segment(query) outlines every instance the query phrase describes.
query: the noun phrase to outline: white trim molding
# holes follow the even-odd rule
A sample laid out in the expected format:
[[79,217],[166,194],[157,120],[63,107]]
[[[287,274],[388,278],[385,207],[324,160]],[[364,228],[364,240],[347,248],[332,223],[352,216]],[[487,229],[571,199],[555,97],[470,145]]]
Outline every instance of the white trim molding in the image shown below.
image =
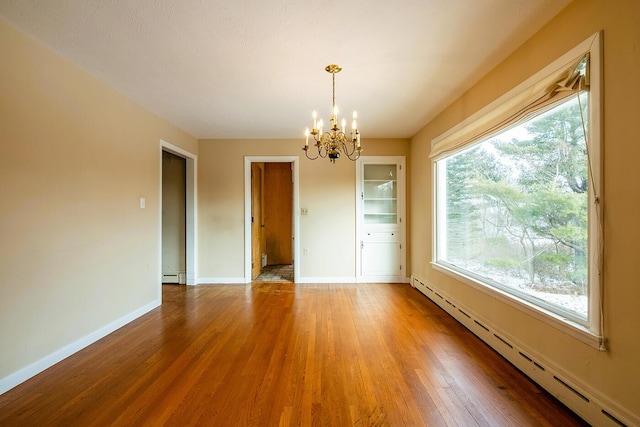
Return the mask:
[[208,278],[204,277],[202,278],[198,278],[196,283],[199,285],[202,284],[245,284],[247,283],[244,277],[229,277],[225,278],[215,277]]
[[357,282],[355,276],[347,277],[302,277],[297,280],[296,279],[296,283],[307,284],[356,284]]
[[130,313],[125,315],[114,321],[83,337],[55,351],[33,363],[1,379],[0,380],[0,394],[4,393],[68,357],[92,344],[134,320],[140,317],[161,305],[161,300],[157,299],[149,303]]

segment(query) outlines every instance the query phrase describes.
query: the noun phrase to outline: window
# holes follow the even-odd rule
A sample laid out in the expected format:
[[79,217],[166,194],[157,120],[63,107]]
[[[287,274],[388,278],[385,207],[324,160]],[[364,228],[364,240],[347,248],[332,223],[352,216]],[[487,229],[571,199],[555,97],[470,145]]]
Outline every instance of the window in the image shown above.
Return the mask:
[[490,293],[496,294],[553,324],[561,324],[597,346],[602,346],[601,332],[599,254],[600,250],[599,145],[599,82],[591,78],[593,39],[586,50],[572,51],[569,66],[565,57],[533,78],[493,108],[434,142],[432,152],[435,168],[435,226],[434,265]]

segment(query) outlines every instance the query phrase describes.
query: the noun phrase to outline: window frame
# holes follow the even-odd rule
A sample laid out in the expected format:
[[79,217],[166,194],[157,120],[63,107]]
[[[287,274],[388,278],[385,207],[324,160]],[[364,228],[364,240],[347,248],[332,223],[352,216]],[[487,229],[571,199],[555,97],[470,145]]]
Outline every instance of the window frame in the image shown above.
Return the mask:
[[585,343],[601,350],[605,350],[605,341],[603,336],[602,285],[602,178],[601,150],[602,144],[602,43],[601,32],[597,32],[510,91],[432,141],[431,150],[443,141],[464,133],[466,129],[473,128],[497,108],[551,75],[579,56],[589,54],[590,65],[589,70],[588,130],[587,141],[592,174],[588,195],[588,307],[586,323],[567,318],[560,310],[556,311],[545,305],[537,305],[509,292],[501,287],[496,287],[445,262],[438,261],[438,249],[445,247],[446,232],[438,231],[438,220],[446,215],[446,203],[440,203],[439,183],[446,179],[446,169],[438,166],[438,162],[468,148],[474,144],[463,145],[450,152],[442,153],[432,158],[433,185],[432,190],[433,214],[432,267],[436,270],[444,273],[525,313]]

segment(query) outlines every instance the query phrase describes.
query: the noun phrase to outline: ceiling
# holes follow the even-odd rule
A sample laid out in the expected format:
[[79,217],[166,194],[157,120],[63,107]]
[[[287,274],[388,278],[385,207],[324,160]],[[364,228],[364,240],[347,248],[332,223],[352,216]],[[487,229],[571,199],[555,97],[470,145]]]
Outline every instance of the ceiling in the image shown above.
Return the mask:
[[364,138],[409,138],[565,7],[570,0],[209,0],[0,0],[0,17],[122,93],[198,138],[303,138],[305,127],[312,125],[311,113],[315,109],[327,122],[331,104],[331,75],[323,69],[334,62],[344,69],[336,77],[336,103],[348,120],[353,109],[358,110],[358,124]]

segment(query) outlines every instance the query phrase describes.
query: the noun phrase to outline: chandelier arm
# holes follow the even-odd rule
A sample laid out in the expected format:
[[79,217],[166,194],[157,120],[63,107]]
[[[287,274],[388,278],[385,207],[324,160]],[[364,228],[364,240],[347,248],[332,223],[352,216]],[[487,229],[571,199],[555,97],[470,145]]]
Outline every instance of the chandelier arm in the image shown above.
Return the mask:
[[327,157],[328,153],[326,142],[325,143],[323,136],[325,135],[320,135],[320,140],[318,140],[316,145],[318,152],[318,157],[325,158]]
[[342,143],[342,150],[346,156],[350,158],[350,157],[355,151],[355,145],[352,145],[353,149],[350,150],[348,147],[347,143],[344,141]]
[[[352,148],[350,150],[348,147],[346,142],[342,142],[343,152],[350,160],[354,160],[353,156],[354,156],[357,150],[355,144],[350,144]],[[355,158],[359,157],[359,153]]]
[[356,152],[357,148],[355,140],[350,140],[344,132],[340,132],[339,135],[339,140],[341,144],[342,150],[348,156],[349,156]]
[[361,154],[361,150],[356,150],[356,151],[351,153],[350,155],[348,154],[345,155],[349,158],[349,159],[353,161],[357,160],[360,156]]
[[308,159],[312,160],[316,160],[319,156],[319,155],[314,156],[316,157],[310,157],[309,154],[309,147],[305,147],[304,149],[303,147],[303,151],[305,151],[305,154]]

